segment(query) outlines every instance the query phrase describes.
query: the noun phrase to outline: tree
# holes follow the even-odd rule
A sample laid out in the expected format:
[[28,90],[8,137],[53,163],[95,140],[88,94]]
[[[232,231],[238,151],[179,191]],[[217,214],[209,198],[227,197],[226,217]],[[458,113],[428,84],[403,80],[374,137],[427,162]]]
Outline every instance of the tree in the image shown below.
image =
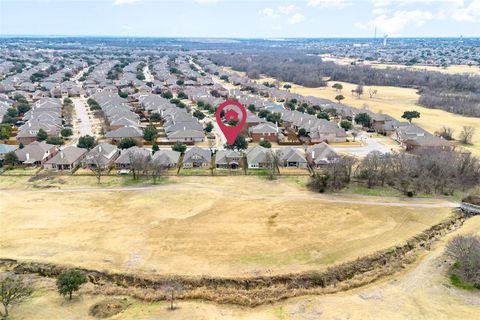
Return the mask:
[[152,146],[152,154],[155,154],[158,150],[159,152],[159,147],[155,142]]
[[453,134],[454,130],[452,128],[445,126],[443,126],[439,131],[435,132],[436,134],[444,139],[449,140],[453,140]]
[[150,117],[150,121],[153,122],[157,122],[161,121],[162,117],[161,117],[160,113],[152,113]]
[[0,124],[0,140],[6,140],[10,138],[11,132],[11,126],[6,124],[2,124],[1,126]]
[[354,143],[355,141],[357,136],[359,135],[357,131],[353,130],[351,133],[351,134],[353,138]]
[[332,87],[338,92],[341,92],[343,88],[343,85],[339,83],[334,83]]
[[4,308],[4,313],[0,312],[1,317],[7,320],[9,313],[9,306],[12,304],[18,303],[26,298],[32,294],[33,290],[29,283],[26,282],[19,277],[3,276],[0,279],[0,300]]
[[81,285],[87,282],[87,278],[83,273],[78,270],[73,269],[68,271],[63,272],[58,276],[57,281],[57,287],[60,294],[64,296],[69,296],[69,300],[73,299],[72,298],[72,293],[79,290]]
[[147,126],[143,131],[143,137],[146,141],[150,142],[154,142],[156,139],[158,135],[158,133],[157,129],[153,126]]
[[271,148],[271,142],[267,140],[262,140],[259,142],[259,146],[261,146],[265,148]]
[[166,99],[170,99],[169,100],[173,98],[173,94],[169,91],[162,93],[161,96]]
[[59,146],[64,144],[64,140],[60,137],[50,137],[48,138],[47,138],[46,142],[49,144],[51,144]]
[[336,99],[338,103],[339,103],[346,98],[342,95],[338,95],[336,96],[335,97],[335,101]]
[[317,118],[320,119],[330,120],[330,118],[329,114],[323,111],[322,111],[317,114]]
[[19,114],[18,110],[14,108],[9,108],[8,110],[7,108],[7,112],[6,115],[13,118],[16,118]]
[[358,94],[357,95],[359,98],[361,98],[359,97],[363,94],[364,90],[364,89],[363,85],[359,84],[353,91],[352,89],[352,93]]
[[284,83],[283,88],[288,90],[291,89],[291,85],[289,84],[285,84]]
[[121,91],[117,94],[122,98],[128,98],[128,93]]
[[127,149],[137,145],[137,141],[133,138],[124,138],[117,144],[118,148],[123,149]]
[[20,103],[17,107],[18,112],[23,115],[24,114],[30,110],[30,105],[27,103]]
[[406,119],[411,123],[414,118],[420,118],[420,112],[416,111],[405,111],[402,116],[402,118]]
[[65,128],[61,130],[61,135],[62,137],[67,138],[73,135],[73,133],[72,129],[69,128]]
[[180,99],[188,99],[187,93],[186,95],[184,92],[180,92],[177,94],[177,98]]
[[183,154],[186,151],[187,147],[184,143],[183,145],[182,143],[177,141],[174,145],[171,146],[173,147],[171,147],[173,151],[175,151],[179,152]]
[[87,135],[79,138],[78,142],[77,147],[82,148],[88,149],[89,150],[93,148],[96,144],[96,142],[95,138],[89,135]]
[[447,245],[445,251],[445,255],[452,259],[454,263],[449,272],[451,277],[452,283],[465,284],[472,286],[475,288],[480,289],[480,237],[473,235],[461,235],[453,238]]
[[323,169],[318,172],[315,172],[309,181],[308,186],[311,190],[324,193],[323,192],[331,190],[338,190],[343,188],[347,186],[350,182],[352,173],[352,169],[356,162],[355,158],[348,156],[339,156],[338,159],[329,162]]
[[370,127],[371,123],[371,117],[366,113],[360,113],[356,115],[354,119],[356,123],[360,124],[364,127]]
[[247,108],[250,112],[254,112],[255,110],[255,105],[253,104],[249,104]]
[[13,151],[12,151],[5,154],[4,157],[3,163],[7,165],[13,165],[17,164],[19,160],[17,154]]
[[202,112],[198,110],[196,110],[193,112],[193,116],[200,120],[204,119],[205,118],[205,114]]
[[472,139],[476,129],[472,126],[463,126],[460,134],[459,139],[463,144],[470,144],[472,143]]
[[340,123],[340,127],[344,128],[343,129],[347,131],[351,129],[352,129],[353,126],[351,122],[347,120],[342,120]]
[[233,145],[231,145],[227,143],[223,146],[227,149],[231,149],[244,150],[248,148],[248,143],[243,135],[238,135]]
[[301,127],[298,131],[298,135],[301,137],[305,137],[307,136],[307,132],[306,129],[302,128]]
[[48,136],[47,132],[43,129],[39,129],[38,134],[37,132],[36,140],[40,142],[43,141],[47,140],[48,138]]
[[378,93],[378,91],[379,90],[375,89],[370,88],[368,91],[370,99],[371,98],[374,98],[372,97]]
[[204,131],[208,133],[212,131],[214,127],[212,123],[213,122],[208,122],[205,127],[204,130]]
[[164,284],[162,286],[164,292],[167,297],[168,301],[170,302],[170,306],[169,309],[171,310],[175,310],[175,302],[177,298],[177,297],[181,292],[183,290],[183,286],[181,281],[176,279],[167,279],[169,280],[165,280]]

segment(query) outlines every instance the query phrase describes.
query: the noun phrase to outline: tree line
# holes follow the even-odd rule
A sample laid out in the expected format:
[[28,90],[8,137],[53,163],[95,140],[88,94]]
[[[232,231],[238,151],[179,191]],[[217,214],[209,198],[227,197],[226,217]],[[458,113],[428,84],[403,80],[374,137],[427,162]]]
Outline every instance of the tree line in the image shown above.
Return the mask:
[[287,82],[291,82],[308,87],[326,86],[325,79],[355,83],[364,85],[387,86],[397,86],[417,89],[420,96],[419,103],[428,108],[436,108],[455,113],[470,116],[480,117],[480,76],[461,74],[446,74],[438,72],[393,68],[379,69],[364,65],[339,65],[335,63],[322,61],[320,57],[312,55],[307,55],[301,52],[286,49],[281,51],[261,52],[242,52],[234,54],[218,53],[210,55],[210,59],[217,64],[231,67],[236,70],[243,71],[250,75],[266,74],[279,80]]

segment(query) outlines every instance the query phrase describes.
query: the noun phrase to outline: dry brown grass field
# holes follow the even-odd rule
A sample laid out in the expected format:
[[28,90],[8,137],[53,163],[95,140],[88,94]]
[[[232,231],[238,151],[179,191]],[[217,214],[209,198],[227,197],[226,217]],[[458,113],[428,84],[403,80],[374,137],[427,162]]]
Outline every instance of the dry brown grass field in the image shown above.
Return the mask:
[[[60,189],[26,190],[12,188],[0,189],[0,202],[2,237],[0,250],[2,257],[77,265],[88,268],[156,274],[213,275],[223,276],[282,273],[318,269],[395,245],[445,218],[450,213],[447,203],[439,200],[404,200],[391,198],[363,197],[345,199],[340,196],[333,198],[309,192],[294,178],[271,181],[256,177],[181,177],[174,183],[140,189],[134,188],[126,190],[70,187],[64,182]],[[428,206],[428,202],[437,203],[437,207]]]
[[[408,268],[403,272],[361,288],[329,295],[299,297],[273,304],[254,308],[243,308],[226,305],[220,305],[199,301],[178,301],[178,310],[168,311],[166,302],[147,303],[128,298],[130,305],[124,312],[110,318],[116,320],[192,319],[207,320],[211,319],[234,320],[291,320],[318,319],[441,319],[456,319],[469,320],[478,319],[478,308],[480,304],[480,293],[461,290],[451,286],[446,275],[447,266],[442,255],[446,242],[455,235],[473,233],[480,235],[480,215],[467,221],[462,228],[436,243],[431,250],[421,254],[418,262]],[[87,315],[89,307],[98,302],[112,298],[99,295],[93,295],[91,285],[85,285],[81,291],[82,295],[74,297],[73,301],[66,301],[55,292],[54,280],[36,277],[36,291],[32,298],[11,309],[12,319],[21,320],[48,320],[67,319],[71,320],[96,319]],[[125,297],[114,297],[120,299]]]

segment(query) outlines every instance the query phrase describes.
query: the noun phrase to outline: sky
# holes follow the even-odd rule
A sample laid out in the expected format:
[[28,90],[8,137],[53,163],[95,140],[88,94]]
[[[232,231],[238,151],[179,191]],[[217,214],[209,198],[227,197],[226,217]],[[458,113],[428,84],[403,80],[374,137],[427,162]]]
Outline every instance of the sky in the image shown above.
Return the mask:
[[0,35],[41,35],[116,36],[180,37],[252,38],[327,37],[373,37],[376,29],[378,38],[384,35],[395,37],[480,37],[480,0],[304,0],[300,1],[276,0],[182,0],[178,1],[158,0],[0,0]]

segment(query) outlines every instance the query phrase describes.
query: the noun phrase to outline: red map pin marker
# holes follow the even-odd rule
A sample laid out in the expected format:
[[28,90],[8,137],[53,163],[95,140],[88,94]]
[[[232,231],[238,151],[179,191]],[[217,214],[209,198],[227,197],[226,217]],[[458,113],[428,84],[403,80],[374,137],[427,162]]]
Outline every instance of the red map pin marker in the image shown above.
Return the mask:
[[[227,140],[228,144],[233,145],[238,135],[242,129],[246,121],[247,115],[246,109],[242,104],[237,101],[233,100],[227,100],[218,106],[216,113],[216,120],[225,137]],[[223,123],[221,115],[222,110],[228,106],[236,106],[236,108],[229,109],[225,114],[225,118],[229,121],[233,119],[238,123],[234,126],[229,126]],[[237,111],[234,109],[238,109],[241,113],[241,118]]]

